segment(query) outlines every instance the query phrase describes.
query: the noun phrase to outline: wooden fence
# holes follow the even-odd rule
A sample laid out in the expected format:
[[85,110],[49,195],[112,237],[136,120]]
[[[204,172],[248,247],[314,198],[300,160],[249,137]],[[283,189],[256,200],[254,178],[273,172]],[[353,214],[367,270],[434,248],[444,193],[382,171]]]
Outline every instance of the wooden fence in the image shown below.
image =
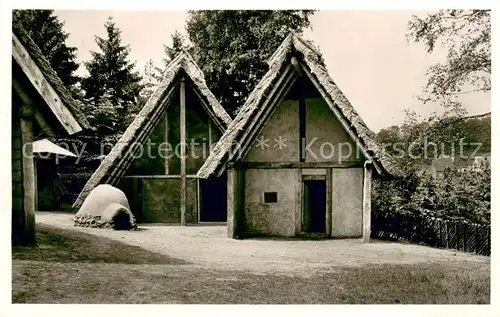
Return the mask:
[[376,212],[372,214],[371,235],[372,238],[397,241],[406,241],[414,243],[421,243],[429,246],[450,249],[482,255],[490,256],[491,248],[491,229],[490,225],[473,223],[463,220],[447,220],[433,217],[417,216],[405,214],[381,214]]

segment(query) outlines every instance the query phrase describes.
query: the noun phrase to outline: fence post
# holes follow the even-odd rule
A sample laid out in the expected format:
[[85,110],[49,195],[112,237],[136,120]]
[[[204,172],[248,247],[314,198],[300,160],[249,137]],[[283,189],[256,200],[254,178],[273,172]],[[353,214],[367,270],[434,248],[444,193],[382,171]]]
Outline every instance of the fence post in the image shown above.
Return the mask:
[[442,222],[440,218],[436,218],[436,219],[438,222],[438,224],[436,236],[436,246],[439,248],[443,247],[442,246]]
[[478,224],[474,224],[474,253],[476,253],[477,255],[478,249]]
[[446,237],[447,239],[446,232],[446,222],[443,218],[441,221],[441,247],[444,248],[446,247]]
[[458,249],[458,233],[456,221],[453,221],[451,222],[454,233],[454,237],[451,244],[453,249]]
[[487,231],[487,244],[488,248],[487,251],[487,255],[490,256],[491,254],[491,225],[486,228],[488,228]]
[[459,222],[457,227],[457,231],[460,231],[460,236],[462,237],[462,241],[461,242],[458,238],[457,241],[457,250],[462,250],[460,249],[461,247],[463,248],[464,233],[463,226],[464,225],[463,222]]
[[464,252],[467,252],[467,237],[466,237],[468,230],[468,224],[464,222],[462,223],[463,239],[463,248]]
[[446,233],[445,237],[446,245],[447,250],[449,248],[449,244],[448,235],[449,237],[448,228],[448,220],[445,220],[445,227]]

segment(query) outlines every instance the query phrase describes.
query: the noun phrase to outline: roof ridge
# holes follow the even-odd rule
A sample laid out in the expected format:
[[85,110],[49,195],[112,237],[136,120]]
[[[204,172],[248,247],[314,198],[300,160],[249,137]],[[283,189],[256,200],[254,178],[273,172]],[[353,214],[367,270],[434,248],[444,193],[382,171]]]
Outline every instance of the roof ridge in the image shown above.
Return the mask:
[[159,85],[132,122],[125,131],[109,153],[94,172],[87,182],[73,205],[76,208],[80,207],[83,202],[93,188],[100,184],[103,180],[108,183],[112,183],[119,178],[115,176],[112,180],[104,179],[109,173],[116,174],[127,167],[123,162],[127,159],[125,156],[131,150],[127,147],[133,142],[136,142],[136,137],[148,122],[151,116],[154,116],[157,112],[170,88],[175,84],[178,73],[182,68],[190,79],[215,113],[216,117],[220,119],[224,129],[230,124],[231,118],[206,85],[203,73],[196,64],[193,58],[186,52],[180,52],[167,66],[163,75],[163,78]]
[[256,111],[261,104],[263,96],[275,83],[288,53],[293,49],[301,53],[304,66],[308,68],[308,76],[312,76],[331,102],[327,102],[329,106],[333,107],[332,111],[340,111],[341,119],[342,124],[349,134],[353,134],[365,149],[367,154],[374,159],[378,170],[379,162],[385,172],[390,175],[400,175],[400,170],[392,157],[378,142],[373,132],[368,127],[335,83],[326,69],[321,53],[311,42],[305,40],[294,32],[290,32],[273,54],[268,61],[269,69],[250,94],[238,114],[214,148],[197,175],[203,178],[209,177],[226,162],[229,156],[226,155],[247,125],[253,118]]
[[22,25],[18,22],[14,21],[12,23],[12,33],[19,41],[21,43],[52,87],[58,94],[61,100],[69,109],[83,129],[87,129],[92,128],[86,117],[80,110],[79,107],[82,103],[82,101],[75,99],[66,87],[57,73],[52,67],[46,57],[38,46],[29,35]]

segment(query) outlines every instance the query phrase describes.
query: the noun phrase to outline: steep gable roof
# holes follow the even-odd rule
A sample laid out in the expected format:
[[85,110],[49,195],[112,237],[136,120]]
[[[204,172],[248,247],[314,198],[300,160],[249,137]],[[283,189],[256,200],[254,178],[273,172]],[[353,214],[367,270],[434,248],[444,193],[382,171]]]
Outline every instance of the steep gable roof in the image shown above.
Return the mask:
[[235,146],[239,146],[239,140],[249,127],[253,126],[252,121],[256,120],[260,109],[272,91],[273,87],[286,66],[290,53],[297,53],[301,71],[305,72],[307,76],[311,80],[350,136],[363,151],[365,156],[373,162],[379,174],[394,176],[400,175],[400,171],[395,161],[378,142],[375,135],[366,125],[359,115],[328,74],[321,55],[317,49],[311,44],[292,32],[286,38],[268,61],[269,70],[257,85],[248,98],[235,118],[198,172],[197,177],[206,178],[222,171],[226,162],[235,158],[235,154],[231,153]]
[[203,73],[190,55],[186,52],[180,52],[165,69],[163,80],[141,110],[103,161],[87,182],[74,204],[73,207],[78,208],[93,188],[102,183],[113,184],[124,174],[132,162],[131,157],[134,151],[136,143],[143,143],[149,136],[154,128],[161,118],[161,115],[168,105],[170,101],[175,95],[179,80],[179,73],[184,72],[192,88],[200,99],[203,106],[209,115],[224,132],[231,121],[230,117],[206,85]]
[[[29,69],[35,72],[40,72],[56,94],[64,107],[68,110],[72,117],[68,119],[73,122],[74,127],[68,127],[68,125],[62,122],[61,123],[65,129],[67,129],[70,134],[73,132],[78,132],[78,124],[82,130],[90,128],[90,125],[86,118],[79,110],[79,106],[77,102],[66,88],[54,69],[52,68],[40,49],[20,24],[13,22],[12,26],[13,36],[13,56],[18,52],[25,52],[30,56],[16,56],[16,62],[18,58],[23,58],[26,63],[30,59],[35,63],[34,67],[38,68],[38,70],[34,69],[28,65],[20,65],[24,70]],[[43,83],[31,83],[38,89],[42,89]],[[51,107],[53,100],[50,100],[46,103]],[[73,120],[77,120],[75,125]],[[64,109],[60,109],[58,110],[67,111]],[[47,97],[41,96],[45,99]]]

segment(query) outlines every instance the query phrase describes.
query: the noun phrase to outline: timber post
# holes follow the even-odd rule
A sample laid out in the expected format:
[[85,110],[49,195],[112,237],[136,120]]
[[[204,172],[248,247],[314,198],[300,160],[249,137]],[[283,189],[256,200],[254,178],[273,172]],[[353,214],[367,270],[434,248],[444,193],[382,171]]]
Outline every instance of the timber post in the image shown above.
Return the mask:
[[227,227],[228,237],[234,239],[241,238],[243,233],[244,219],[243,221],[244,197],[245,170],[234,166],[227,170]]
[[236,228],[235,223],[236,223],[235,219],[236,207],[236,192],[237,178],[236,169],[233,167],[229,167],[227,171],[227,236],[230,238],[235,238]]
[[372,164],[370,161],[366,161],[364,165],[364,174],[363,197],[363,242],[367,244],[370,240],[371,228],[371,197],[372,175]]
[[33,153],[33,128],[34,110],[32,105],[23,105],[20,109],[20,121],[22,148],[21,153],[22,157],[23,193],[23,205],[24,217],[23,226],[23,245],[31,245],[35,244],[35,200],[36,194],[35,175],[35,171]]
[[[168,107],[167,110],[166,109],[164,117],[165,123],[165,144],[168,144],[168,139],[169,141],[168,135],[169,131],[168,118]],[[163,174],[168,175],[169,173],[169,153],[167,153],[168,149],[168,146],[167,149],[164,154],[165,155],[164,164],[165,173]]]
[[332,174],[333,172],[331,168],[327,168],[326,171],[326,224],[325,229],[327,238],[332,236]]
[[181,145],[180,150],[181,162],[181,185],[180,196],[181,226],[186,226],[186,128],[185,124],[186,116],[186,100],[185,79],[183,76],[180,80],[180,139]]

